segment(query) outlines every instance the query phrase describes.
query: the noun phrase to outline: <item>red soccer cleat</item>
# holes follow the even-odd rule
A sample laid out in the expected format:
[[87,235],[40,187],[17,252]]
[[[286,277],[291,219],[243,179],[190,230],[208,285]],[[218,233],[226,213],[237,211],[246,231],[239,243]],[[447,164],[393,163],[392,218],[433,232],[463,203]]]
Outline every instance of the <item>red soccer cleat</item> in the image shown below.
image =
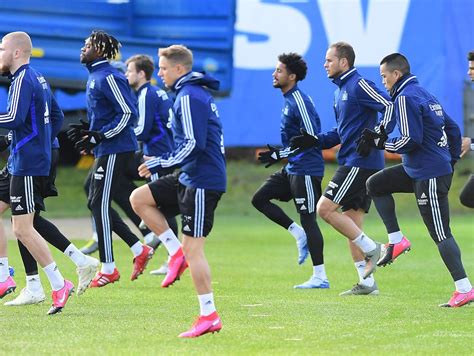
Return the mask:
[[168,264],[168,272],[162,282],[161,287],[166,288],[173,284],[175,281],[179,279],[188,266],[183,253],[181,247],[174,255],[170,257]]
[[465,293],[461,293],[457,291],[455,291],[449,301],[446,303],[439,305],[441,307],[452,307],[454,308],[463,306],[474,302],[474,288],[469,292]]
[[16,287],[16,283],[15,282],[11,276],[7,276],[9,277],[3,282],[0,282],[0,299],[1,299],[7,295],[15,291]]
[[64,284],[63,288],[57,291],[53,291],[52,293],[52,297],[53,303],[47,314],[50,315],[55,314],[61,312],[65,305],[69,297],[73,292],[74,291],[74,287],[73,283],[67,280],[64,280]]
[[201,336],[207,333],[211,333],[218,332],[222,329],[222,322],[220,318],[217,313],[218,312],[214,312],[207,316],[200,316],[193,325],[190,330],[187,331],[180,334],[178,337],[183,338],[192,338]]
[[138,278],[139,275],[142,274],[146,267],[149,261],[152,257],[154,253],[154,249],[153,248],[146,245],[143,245],[143,250],[141,254],[133,259],[134,268],[132,273],[131,278],[132,281]]
[[393,244],[385,244],[385,250],[382,256],[377,263],[377,266],[385,266],[392,263],[395,259],[401,255],[401,254],[406,253],[411,250],[411,244],[409,240],[408,240],[404,235],[402,239],[399,243]]
[[115,268],[112,274],[106,274],[99,271],[91,282],[89,288],[97,288],[102,287],[108,284],[113,283],[119,280],[120,278],[120,274],[117,269],[118,268]]

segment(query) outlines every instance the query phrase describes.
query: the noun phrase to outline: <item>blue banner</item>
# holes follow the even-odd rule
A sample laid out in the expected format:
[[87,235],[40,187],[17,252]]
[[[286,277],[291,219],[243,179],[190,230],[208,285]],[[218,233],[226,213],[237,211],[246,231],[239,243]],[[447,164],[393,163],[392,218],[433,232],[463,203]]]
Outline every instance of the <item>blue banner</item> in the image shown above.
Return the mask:
[[304,55],[309,67],[307,78],[298,85],[312,97],[322,121],[322,130],[326,131],[336,125],[332,105],[335,86],[327,77],[323,67],[326,50],[331,43],[345,41],[353,45],[356,52],[356,66],[362,75],[373,81],[383,90],[379,70],[379,62],[385,55],[395,52],[403,53],[410,61],[412,72],[426,88],[439,98],[445,109],[462,128],[463,118],[462,90],[464,82],[467,78],[467,52],[474,49],[472,20],[474,16],[474,1],[470,0],[268,0],[237,0],[237,19],[234,46],[234,80],[231,97],[219,100],[219,109],[224,125],[227,146],[261,146],[267,143],[278,144],[280,140],[279,125],[283,99],[280,90],[272,88],[272,73],[280,53],[293,51]]

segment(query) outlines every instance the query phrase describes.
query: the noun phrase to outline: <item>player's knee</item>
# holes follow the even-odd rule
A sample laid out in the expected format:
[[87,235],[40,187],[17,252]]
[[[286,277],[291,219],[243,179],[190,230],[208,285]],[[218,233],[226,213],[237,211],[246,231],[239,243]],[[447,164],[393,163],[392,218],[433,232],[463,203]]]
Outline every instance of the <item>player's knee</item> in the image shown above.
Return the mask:
[[265,203],[265,199],[262,198],[258,192],[253,195],[251,202],[252,204],[257,210],[262,211]]
[[32,230],[32,226],[27,225],[23,224],[16,224],[14,223],[12,227],[13,232],[15,236],[19,241],[23,243],[31,234]]
[[462,205],[463,205],[470,208],[474,208],[474,197],[471,196],[469,196],[473,194],[469,194],[466,192],[462,191],[459,198]]
[[367,195],[372,196],[370,197],[380,195],[379,188],[379,180],[377,175],[372,175],[371,178],[370,176],[366,182],[366,185]]
[[[142,187],[135,189],[131,194],[129,199],[133,210],[139,215],[139,213],[146,204],[149,199],[149,197],[146,191]],[[151,196],[151,194],[148,189],[148,192]]]
[[321,200],[318,201],[317,208],[317,215],[321,217],[322,219],[326,221],[328,220],[330,215],[332,212],[331,206],[325,201],[321,199]]

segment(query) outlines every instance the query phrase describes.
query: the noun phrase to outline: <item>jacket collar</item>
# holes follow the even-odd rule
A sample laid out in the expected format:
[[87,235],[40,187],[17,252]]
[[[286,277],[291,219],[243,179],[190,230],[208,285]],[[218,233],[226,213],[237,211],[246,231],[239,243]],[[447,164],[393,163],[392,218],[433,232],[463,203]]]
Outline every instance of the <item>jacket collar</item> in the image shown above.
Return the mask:
[[292,93],[299,89],[296,83],[293,87],[284,94],[284,97],[287,97],[292,95]]
[[407,84],[412,83],[418,83],[417,78],[416,76],[411,74],[412,73],[408,73],[404,75],[394,84],[394,85],[390,91],[390,96],[391,94],[392,99],[394,99],[399,95],[401,91]]
[[136,91],[137,95],[140,94],[143,89],[150,87],[151,83],[149,81],[145,83]]
[[340,87],[352,76],[357,73],[357,70],[354,66],[347,71],[343,73],[338,77],[333,79],[333,83]]
[[107,59],[103,58],[100,58],[86,64],[86,66],[90,73],[94,72],[95,71],[108,65],[109,65],[109,63]]
[[14,80],[21,71],[27,68],[29,68],[29,63],[25,64],[24,64],[17,69],[14,74],[10,74],[8,77],[12,80]]

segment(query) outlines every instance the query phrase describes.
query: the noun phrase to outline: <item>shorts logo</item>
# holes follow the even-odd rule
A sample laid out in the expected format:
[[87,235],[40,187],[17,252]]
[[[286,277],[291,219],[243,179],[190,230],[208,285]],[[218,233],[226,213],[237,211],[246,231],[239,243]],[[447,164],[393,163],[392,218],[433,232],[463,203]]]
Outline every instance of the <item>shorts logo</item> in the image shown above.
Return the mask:
[[327,191],[326,194],[331,195],[329,196],[333,196],[333,190],[331,189]]
[[101,166],[99,166],[99,168],[97,170],[98,173],[103,173],[104,171],[103,167]]
[[304,203],[306,200],[306,198],[295,198],[295,202],[298,204],[304,204]]
[[20,211],[24,210],[22,206],[20,205],[18,205],[15,209],[15,211]]
[[338,184],[337,184],[332,181],[331,180],[328,184],[328,185],[330,188],[334,188],[333,189],[338,187]]
[[426,193],[422,193],[421,197],[419,198],[424,199],[426,199],[428,197],[424,194]]
[[420,197],[420,199],[417,199],[417,202],[419,206],[423,206],[428,204],[428,199],[425,193],[423,192]]
[[23,196],[11,196],[10,199],[11,203],[19,203],[21,201],[22,197]]
[[101,179],[105,176],[103,174],[99,174],[95,173],[94,175],[94,179],[99,180],[103,180]]
[[183,227],[183,231],[185,231],[190,232],[191,230],[189,226],[190,225],[186,225]]
[[190,222],[192,221],[192,217],[188,215],[182,215],[182,219],[185,224]]
[[306,206],[303,204],[300,208],[300,210],[307,210]]

